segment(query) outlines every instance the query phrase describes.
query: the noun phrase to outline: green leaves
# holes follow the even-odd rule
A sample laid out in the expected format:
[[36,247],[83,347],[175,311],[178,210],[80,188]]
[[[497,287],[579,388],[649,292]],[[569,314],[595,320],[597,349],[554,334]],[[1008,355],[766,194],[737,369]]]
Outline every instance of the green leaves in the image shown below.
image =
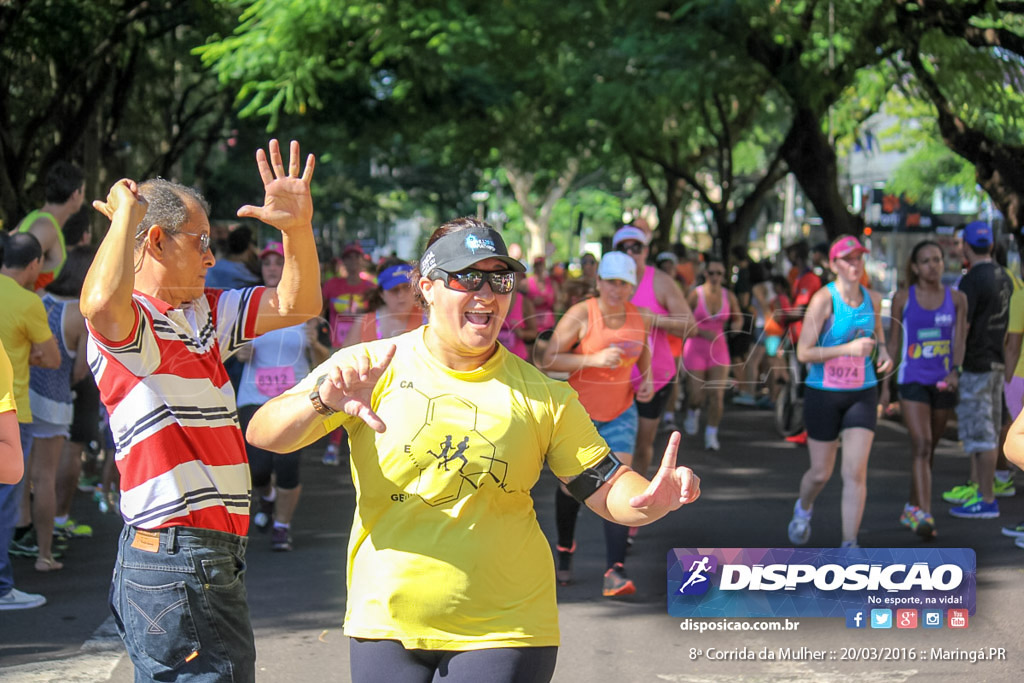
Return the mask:
[[[477,177],[501,163],[533,173],[539,191],[572,160],[603,171],[603,179],[634,177],[664,211],[692,194],[714,204],[717,215],[727,216],[781,169],[779,154],[791,161],[823,215],[849,218],[832,155],[850,147],[865,119],[900,91],[900,97],[931,100],[936,92],[964,124],[1001,143],[1021,144],[1024,74],[1014,38],[1023,35],[1021,16],[1000,12],[994,3],[869,0],[849,2],[734,0],[585,0],[494,2],[479,0],[430,0],[416,3],[313,0],[234,2],[230,6],[245,9],[237,30],[214,38],[196,51],[224,85],[234,89],[242,115],[261,117],[274,129],[288,117],[309,118],[314,110],[328,111],[338,134],[370,157],[381,155],[398,164],[421,159]],[[906,59],[912,49],[921,59],[917,75]],[[935,116],[935,109],[918,109],[913,116]],[[926,126],[929,135],[939,136],[937,127]]]

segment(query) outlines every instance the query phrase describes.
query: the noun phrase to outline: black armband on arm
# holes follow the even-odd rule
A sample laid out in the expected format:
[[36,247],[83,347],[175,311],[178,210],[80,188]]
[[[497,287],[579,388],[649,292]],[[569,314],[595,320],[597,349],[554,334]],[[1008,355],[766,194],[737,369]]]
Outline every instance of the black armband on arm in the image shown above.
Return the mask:
[[585,469],[581,474],[566,485],[569,492],[576,500],[582,503],[609,481],[622,465],[621,461],[610,451],[602,460],[592,467]]

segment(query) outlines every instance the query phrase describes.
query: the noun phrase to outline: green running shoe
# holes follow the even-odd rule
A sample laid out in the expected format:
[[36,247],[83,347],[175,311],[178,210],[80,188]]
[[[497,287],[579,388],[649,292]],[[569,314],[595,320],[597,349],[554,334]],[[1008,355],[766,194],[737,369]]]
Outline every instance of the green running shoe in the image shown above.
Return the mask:
[[942,494],[943,501],[950,503],[963,505],[974,498],[978,495],[978,485],[968,480],[967,484],[956,486]]

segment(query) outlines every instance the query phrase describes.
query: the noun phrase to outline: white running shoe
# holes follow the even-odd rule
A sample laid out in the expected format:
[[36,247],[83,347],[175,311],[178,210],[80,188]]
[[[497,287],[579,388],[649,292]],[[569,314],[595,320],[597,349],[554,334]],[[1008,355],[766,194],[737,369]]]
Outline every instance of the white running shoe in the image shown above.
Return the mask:
[[713,434],[705,433],[705,450],[720,451],[720,445],[718,439],[717,434]]
[[795,545],[805,545],[809,540],[811,533],[811,517],[802,515],[796,510],[796,506],[799,505],[799,500],[794,507],[794,514],[788,526],[788,536],[791,543]]
[[0,610],[9,610],[30,609],[42,606],[46,603],[46,599],[43,595],[27,593],[11,588],[10,592],[0,598]]
[[699,427],[699,421],[700,415],[699,411],[687,411],[687,415],[684,421],[684,430],[687,434],[692,436],[697,434]]

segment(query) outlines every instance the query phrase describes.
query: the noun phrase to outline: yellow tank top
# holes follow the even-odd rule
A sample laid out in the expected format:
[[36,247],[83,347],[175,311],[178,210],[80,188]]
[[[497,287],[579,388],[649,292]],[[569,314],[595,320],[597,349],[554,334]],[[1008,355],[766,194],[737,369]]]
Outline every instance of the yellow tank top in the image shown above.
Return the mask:
[[40,218],[47,218],[52,222],[56,232],[61,251],[61,260],[53,270],[40,272],[33,289],[41,289],[54,280],[61,270],[63,265],[66,261],[67,253],[63,232],[55,217],[50,213],[39,210],[35,210],[28,214],[19,224],[16,232],[28,232],[33,223]]

